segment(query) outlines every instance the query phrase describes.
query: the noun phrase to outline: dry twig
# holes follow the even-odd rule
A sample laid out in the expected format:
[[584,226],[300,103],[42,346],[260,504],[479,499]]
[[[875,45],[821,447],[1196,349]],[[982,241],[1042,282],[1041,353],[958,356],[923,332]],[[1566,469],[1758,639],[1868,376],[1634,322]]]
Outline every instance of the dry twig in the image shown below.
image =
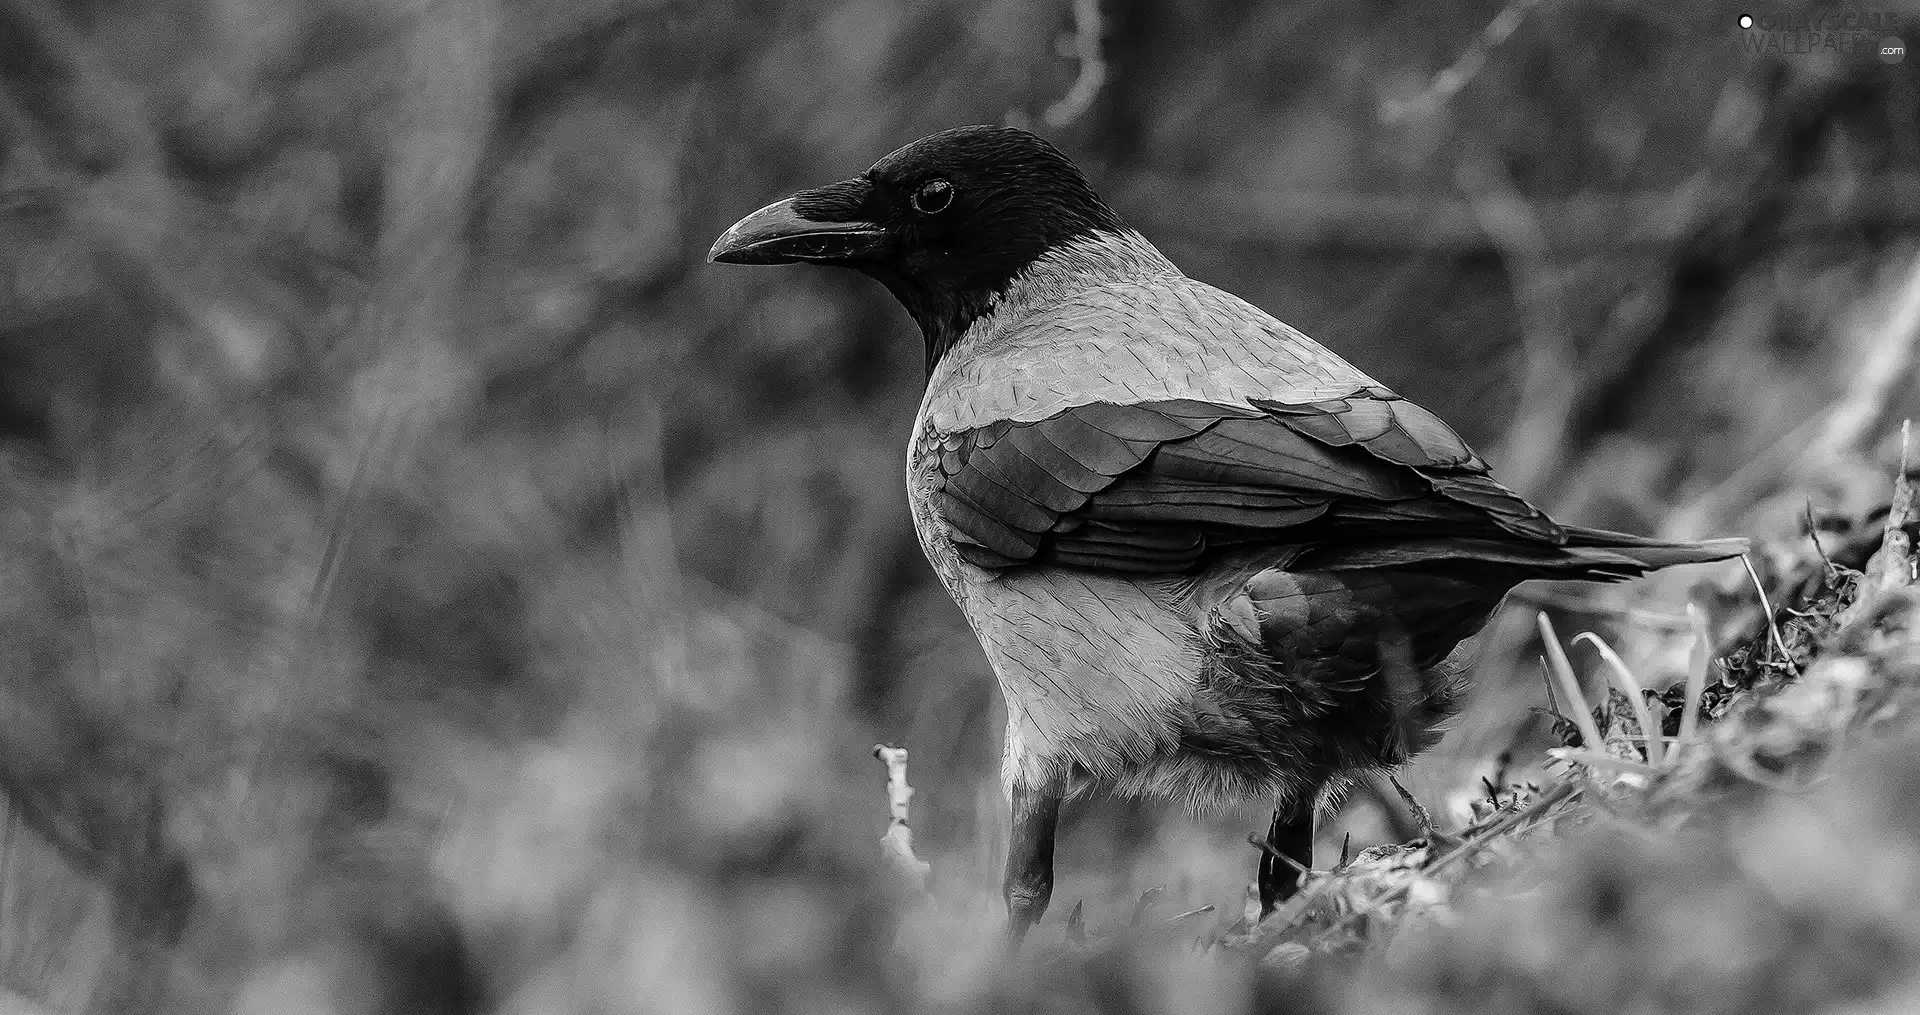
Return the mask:
[[[1573,797],[1579,791],[1572,782],[1562,782],[1527,805],[1504,814],[1446,853],[1430,861],[1421,872],[1428,876],[1435,875],[1454,863],[1483,849],[1496,838],[1509,832],[1525,821],[1544,816],[1548,810]],[[1385,892],[1355,909],[1329,928],[1329,932],[1382,911],[1387,907],[1404,900],[1410,893],[1414,882],[1408,881]]]
[[1566,271],[1555,257],[1542,222],[1533,205],[1519,193],[1504,170],[1490,158],[1483,156],[1462,163],[1456,179],[1482,229],[1498,252],[1510,282],[1522,325],[1522,373],[1520,401],[1497,459],[1502,463],[1504,481],[1521,490],[1536,490],[1554,463],[1561,460],[1579,391],[1579,364],[1573,355],[1574,341],[1562,295]]
[[1740,559],[1754,588],[1766,622],[1766,626],[1772,647],[1777,650],[1784,665],[1797,677],[1799,672],[1785,644],[1776,619],[1776,614],[1749,554],[1743,554]]
[[1874,611],[1882,594],[1910,584],[1915,580],[1913,548],[1906,529],[1915,523],[1917,509],[1913,485],[1909,478],[1911,425],[1910,420],[1903,422],[1901,433],[1901,453],[1891,501],[1879,547],[1867,561],[1853,602],[1840,616],[1840,626],[1847,627]]
[[906,770],[908,755],[907,749],[881,744],[874,747],[874,755],[887,767],[890,818],[889,827],[882,837],[883,849],[908,886],[917,893],[925,894],[930,866],[914,854],[909,817],[909,805],[914,791],[907,781]]
[[1390,98],[1383,102],[1380,114],[1382,121],[1390,124],[1403,122],[1417,113],[1430,114],[1437,111],[1480,72],[1492,51],[1505,41],[1520,25],[1529,11],[1538,6],[1541,0],[1509,0],[1505,7],[1491,20],[1453,63],[1435,75],[1421,93],[1409,99]]
[[1911,420],[1903,421],[1901,432],[1901,454],[1888,516],[1880,549],[1869,562],[1866,572],[1867,587],[1875,591],[1883,591],[1913,583],[1914,578],[1911,540],[1905,531],[1915,520],[1915,500],[1913,484],[1909,479]]
[[1107,67],[1102,48],[1103,20],[1098,0],[1073,0],[1074,32],[1071,37],[1074,53],[1079,65],[1078,75],[1067,93],[1042,114],[1048,126],[1058,128],[1070,124],[1083,115],[1093,102],[1106,81]]

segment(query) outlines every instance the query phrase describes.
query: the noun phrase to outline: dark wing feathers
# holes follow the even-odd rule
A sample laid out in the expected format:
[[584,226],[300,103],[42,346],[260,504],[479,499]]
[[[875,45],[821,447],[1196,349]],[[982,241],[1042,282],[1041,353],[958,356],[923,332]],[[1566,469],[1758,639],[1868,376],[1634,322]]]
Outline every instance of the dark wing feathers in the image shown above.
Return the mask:
[[1052,484],[1070,492],[1066,495],[1070,500],[1072,494],[1090,494],[1102,490],[1112,482],[1113,477],[1090,469],[1047,439],[1016,442],[1009,446],[1008,454],[1023,458],[1045,473]]
[[1160,504],[1170,499],[1182,502],[1254,505],[1276,508],[1300,507],[1319,502],[1309,495],[1292,493],[1252,485],[1216,484],[1180,479],[1170,479],[1150,485],[1116,483],[1099,496],[1102,507],[1146,506]]
[[955,477],[954,482],[975,495],[976,503],[997,506],[1008,496],[1023,502],[1008,508],[1008,520],[1024,528],[1041,531],[1049,527],[1058,514],[1072,510],[1084,502],[1085,495],[1060,483],[1044,468],[1023,454],[1010,442],[1000,454],[987,453],[972,456],[972,468]]
[[1206,429],[1218,420],[1218,415],[1211,417],[1176,414],[1156,405],[1154,411],[1144,412],[1136,411],[1136,407],[1111,403],[1090,403],[1075,410],[1075,418],[1089,426],[1127,442],[1156,445],[1191,437]]
[[1347,545],[1326,544],[1308,549],[1290,562],[1290,566],[1306,570],[1334,571],[1391,569],[1434,564],[1471,564],[1480,568],[1507,568],[1535,577],[1606,581],[1627,580],[1654,570],[1678,564],[1711,562],[1738,556],[1747,550],[1746,540],[1729,539],[1694,542],[1671,542],[1568,526],[1569,541],[1563,545],[1484,538],[1445,537]]
[[961,492],[948,487],[941,509],[957,535],[963,534],[967,542],[956,541],[967,557],[982,567],[997,568],[1030,561],[1038,552],[1041,540],[1038,535],[1019,529],[981,508]]
[[1303,403],[1293,403],[1251,398],[1250,403],[1284,421],[1288,425],[1333,447],[1360,444],[1376,455],[1396,464],[1419,468],[1463,468],[1484,473],[1486,467],[1457,434],[1434,414],[1382,387],[1367,387],[1342,398]]
[[1419,495],[1425,488],[1417,477],[1387,463],[1318,443],[1312,434],[1275,426],[1272,418],[1259,420],[1228,420],[1192,443],[1167,448],[1162,456],[1174,462],[1191,461],[1189,467],[1199,476],[1244,475],[1251,482],[1271,485],[1275,476],[1285,477],[1286,488],[1315,494],[1377,499],[1400,499]]
[[1199,528],[1203,533],[1210,529],[1244,529],[1250,532],[1270,532],[1302,524],[1324,515],[1327,504],[1277,509],[1258,505],[1245,506],[1197,501],[1183,501],[1177,503],[1140,506],[1112,509],[1103,504],[1088,509],[1089,516],[1144,525],[1156,524]]
[[1139,565],[1146,570],[1178,570],[1200,550],[1199,537],[1191,532],[1185,533],[1165,530],[1129,533],[1107,530],[1089,529],[1083,538],[1075,540],[1071,545],[1084,554],[1099,557],[1115,557]]
[[1136,573],[1180,572],[1194,567],[1215,547],[1266,541],[1407,536],[1515,537],[1554,546],[1566,540],[1561,529],[1526,502],[1488,477],[1485,464],[1438,417],[1382,388],[1371,387],[1342,398],[1303,403],[1256,400],[1245,406],[1182,399],[1133,404],[1089,403],[1035,422],[1000,422],[940,439],[941,507],[961,555],[985,568],[1044,562]]
[[1481,510],[1501,528],[1512,534],[1557,545],[1566,543],[1565,530],[1519,496],[1485,475],[1468,473],[1435,474],[1422,472],[1433,483],[1435,492],[1449,499]]
[[1287,425],[1331,446],[1359,445],[1380,459],[1414,469],[1441,496],[1480,510],[1499,527],[1517,536],[1559,544],[1565,541],[1565,532],[1531,504],[1490,478],[1486,464],[1438,416],[1382,387],[1369,387],[1344,398],[1305,403],[1289,403],[1259,399],[1250,400],[1252,404],[1266,410]]

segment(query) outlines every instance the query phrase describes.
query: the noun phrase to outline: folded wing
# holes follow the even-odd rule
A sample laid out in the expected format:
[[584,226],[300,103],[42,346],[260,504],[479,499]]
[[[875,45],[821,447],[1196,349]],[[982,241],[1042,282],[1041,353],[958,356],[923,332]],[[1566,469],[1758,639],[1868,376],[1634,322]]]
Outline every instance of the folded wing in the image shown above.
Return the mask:
[[1000,422],[943,438],[941,506],[961,555],[989,570],[1042,562],[1141,574],[1187,572],[1218,549],[1256,543],[1468,538],[1556,547],[1568,541],[1565,531],[1516,494],[1489,478],[1487,465],[1437,416],[1383,388],[1367,386],[1341,398],[1299,404],[1258,399],[1239,405],[1186,400],[1085,404],[1034,422]]

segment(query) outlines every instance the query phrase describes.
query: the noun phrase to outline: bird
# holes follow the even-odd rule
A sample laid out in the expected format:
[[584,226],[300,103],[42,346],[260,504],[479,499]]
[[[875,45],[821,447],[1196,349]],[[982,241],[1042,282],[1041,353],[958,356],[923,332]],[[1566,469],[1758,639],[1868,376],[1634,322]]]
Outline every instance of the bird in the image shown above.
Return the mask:
[[852,269],[882,283],[921,329],[927,380],[907,449],[907,496],[920,549],[978,637],[1007,709],[1001,772],[1012,824],[1002,891],[1015,948],[1045,913],[1054,890],[1054,841],[1063,802],[1097,793],[1209,809],[1247,800],[1272,801],[1275,813],[1256,882],[1263,913],[1294,893],[1309,866],[1319,804],[1430,746],[1466,691],[1469,644],[1514,587],[1532,579],[1620,581],[1670,566],[1739,557],[1745,540],[1666,541],[1557,522],[1492,477],[1489,466],[1443,420],[1253,304],[1188,276],[1105,202],[1068,156],[1035,133],[1009,126],[960,126],[910,142],[853,178],[800,192],[741,218],[712,244],[709,262],[748,265],[803,263]]

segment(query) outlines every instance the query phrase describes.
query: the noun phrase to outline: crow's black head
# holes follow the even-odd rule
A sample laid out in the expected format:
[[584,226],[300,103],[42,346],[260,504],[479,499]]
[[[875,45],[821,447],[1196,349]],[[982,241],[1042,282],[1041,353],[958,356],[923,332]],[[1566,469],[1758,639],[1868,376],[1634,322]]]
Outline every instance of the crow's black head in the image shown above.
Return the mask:
[[1027,131],[1007,127],[975,126],[952,129],[921,139],[883,158],[860,177],[800,193],[736,222],[714,245],[709,260],[745,264],[809,262],[854,268],[884,283],[920,325],[927,341],[930,366],[1021,272],[1049,251],[1077,239],[1123,228],[1119,217],[1103,203],[1077,168],[1048,142]]

